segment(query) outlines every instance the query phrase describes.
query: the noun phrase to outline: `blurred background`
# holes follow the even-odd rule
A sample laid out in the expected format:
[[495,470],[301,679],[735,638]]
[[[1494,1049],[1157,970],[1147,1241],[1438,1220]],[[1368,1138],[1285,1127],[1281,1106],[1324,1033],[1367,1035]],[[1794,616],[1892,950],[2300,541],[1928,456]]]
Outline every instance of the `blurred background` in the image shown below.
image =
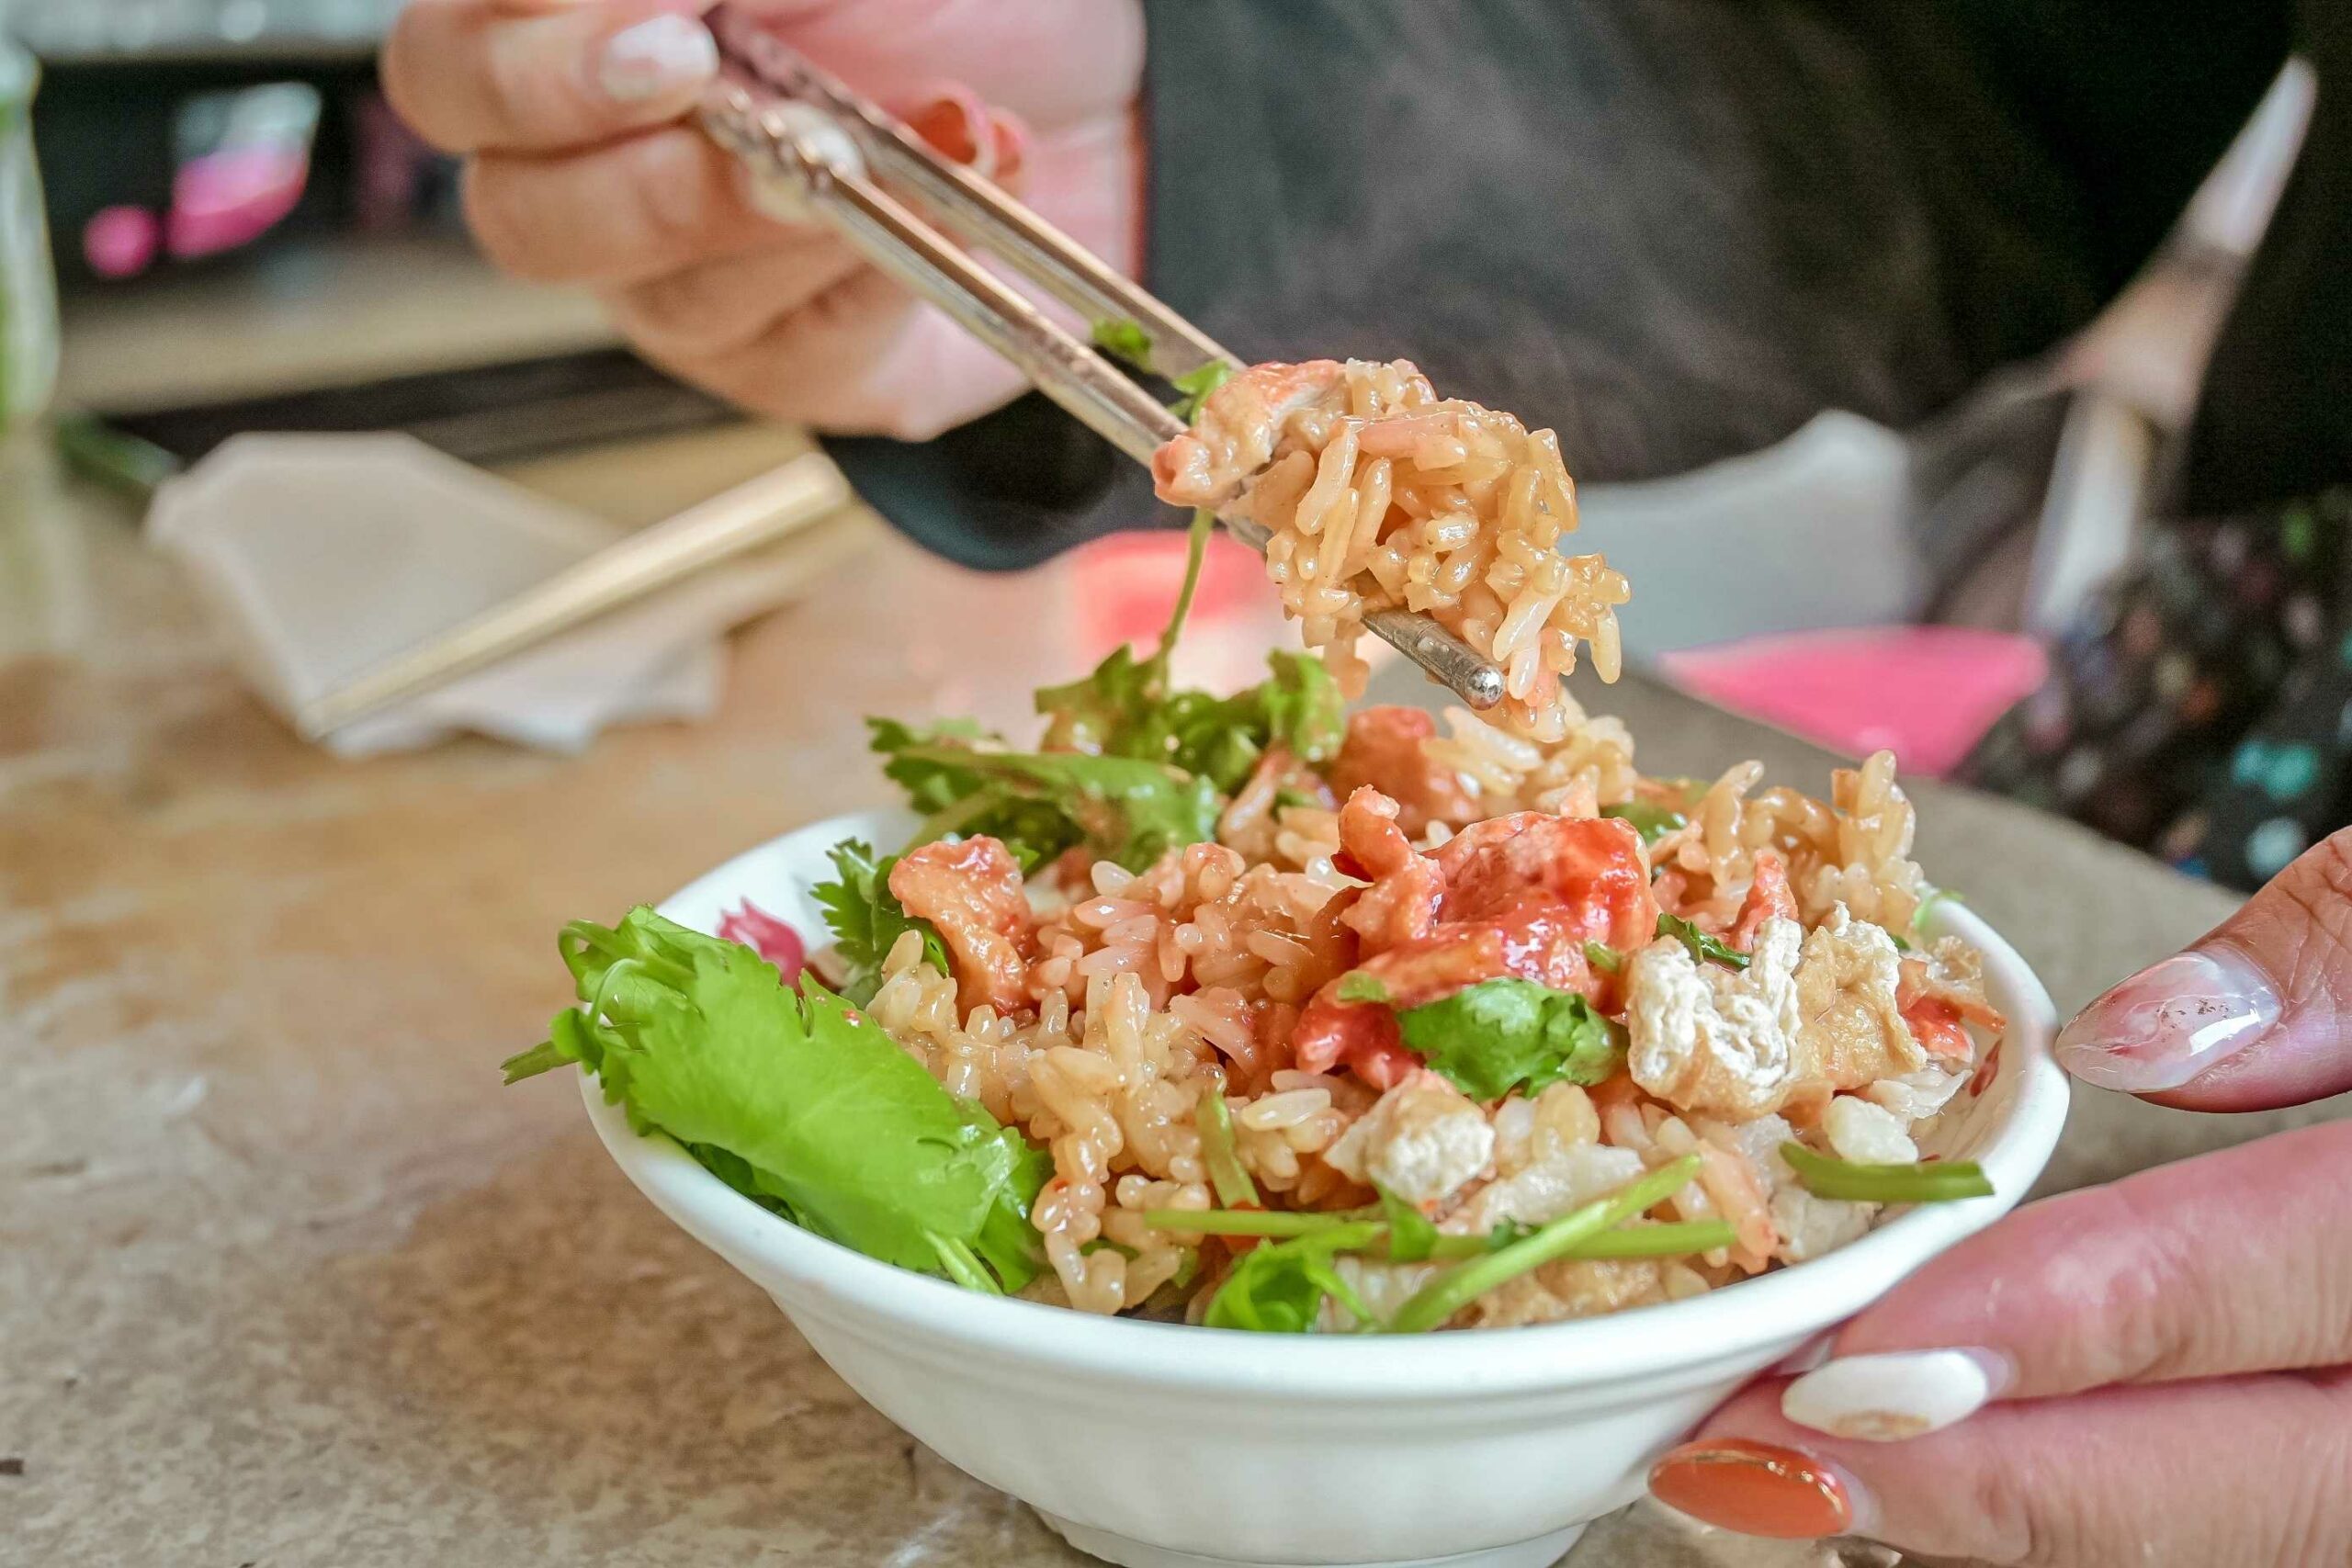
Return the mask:
[[[300,727],[305,704],[510,598],[537,573],[800,458],[823,465],[801,432],[760,425],[628,354],[584,294],[505,280],[477,258],[462,230],[454,163],[426,150],[385,107],[372,58],[399,0],[12,0],[1,88],[11,139],[0,168],[6,402],[24,443],[49,446],[74,478],[146,499],[239,435],[395,432],[567,509],[573,536],[537,563],[416,588],[404,608],[341,648],[287,642],[285,605],[225,604],[254,579],[253,541],[222,533],[221,511],[336,508],[334,495],[256,501],[251,451],[237,485],[181,489],[183,519],[148,534],[179,548],[243,650],[248,682]],[[2214,871],[2204,818],[2180,829],[2197,779],[2249,766],[2229,743],[2276,696],[2284,669],[2319,636],[2317,609],[2267,579],[2226,615],[2201,602],[2247,555],[2226,538],[2144,526],[2191,412],[2205,355],[2297,152],[2312,90],[2291,66],[2142,281],[2078,339],[1914,430],[1895,431],[1832,410],[1779,446],[1682,477],[1587,490],[1585,535],[1641,587],[1625,635],[1637,666],[1700,695],[1849,754],[1892,745],[1908,770],[1984,783],[2201,872]],[[1001,592],[1048,609],[1020,623],[1048,671],[1152,631],[1182,566],[1178,540],[1145,532],[1099,542],[1009,588],[895,549],[944,605]],[[1197,625],[1194,680],[1239,679],[1279,630],[1249,558],[1222,538]],[[0,601],[18,649],[71,641],[74,573],[40,564],[59,535],[26,525],[0,547]],[[2227,851],[2227,879],[2256,882],[2312,837],[2333,801],[2239,823]],[[708,615],[728,623],[797,595],[816,571],[815,556]],[[871,535],[872,517],[853,505],[793,525],[797,549]],[[1736,560],[1710,541],[1768,518],[1781,547]],[[716,701],[711,673],[695,696],[641,711],[684,715]],[[2292,580],[2296,567],[2266,545],[2256,564]],[[2280,765],[2298,795],[2336,787]],[[956,665],[947,643],[910,656],[944,671]],[[390,484],[425,480],[382,450]],[[573,746],[614,713],[559,728]],[[2206,627],[2185,651],[2172,630],[2184,615]],[[368,587],[382,551],[340,588]],[[444,728],[479,728],[479,703]],[[2269,790],[2268,751],[2248,775]]]

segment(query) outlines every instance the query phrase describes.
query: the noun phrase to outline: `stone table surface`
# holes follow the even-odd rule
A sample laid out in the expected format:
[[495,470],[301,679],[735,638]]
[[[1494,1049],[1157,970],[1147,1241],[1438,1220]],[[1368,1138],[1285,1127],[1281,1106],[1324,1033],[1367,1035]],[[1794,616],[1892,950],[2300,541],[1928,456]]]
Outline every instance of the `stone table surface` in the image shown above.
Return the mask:
[[[739,637],[723,708],[707,724],[618,731],[571,758],[464,739],[417,754],[343,762],[299,741],[241,688],[170,566],[141,547],[126,503],[67,483],[19,449],[0,485],[0,1562],[52,1568],[713,1563],[1061,1563],[1078,1561],[1023,1511],[916,1448],[831,1377],[760,1292],[660,1218],[605,1159],[566,1081],[501,1090],[495,1066],[570,998],[550,939],[567,917],[616,915],[757,840],[876,798],[860,716],[963,710],[1017,724],[1030,686],[1100,652],[1122,602],[1165,602],[1174,565],[1166,550],[1102,554],[1020,579],[980,579],[935,563],[855,519],[834,529],[805,596]],[[2230,900],[2075,829],[2009,807],[1925,786],[1921,854],[2036,962],[2064,1008],[2210,926]],[[1819,791],[1822,754],[1635,682],[1615,694],[1655,771],[1700,771],[1753,753]],[[2052,1179],[2076,1183],[2264,1130],[2279,1119],[2199,1120],[2086,1093]],[[539,466],[526,480],[654,514],[729,464],[773,460],[780,437],[716,435],[658,457]],[[1595,1529],[1578,1563],[1794,1562],[1799,1557],[1698,1538],[1639,1510]],[[1236,678],[1274,634],[1261,596],[1236,591],[1188,656],[1197,679]]]

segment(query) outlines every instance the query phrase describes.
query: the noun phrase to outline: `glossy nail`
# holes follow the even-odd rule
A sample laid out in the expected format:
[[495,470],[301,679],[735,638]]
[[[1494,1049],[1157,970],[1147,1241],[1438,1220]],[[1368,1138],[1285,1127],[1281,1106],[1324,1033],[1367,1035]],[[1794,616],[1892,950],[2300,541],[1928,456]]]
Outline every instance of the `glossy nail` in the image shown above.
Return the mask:
[[956,162],[970,164],[980,160],[984,148],[992,154],[996,146],[986,104],[967,89],[951,85],[935,89],[937,96],[908,113],[905,124],[945,156]]
[[1838,1437],[1879,1442],[1901,1440],[1938,1430],[1967,1418],[1991,1399],[2007,1379],[2007,1362],[1995,1353],[1961,1348],[1839,1357],[1797,1378],[1783,1390],[1781,1412],[1792,1422]]
[[652,17],[617,33],[606,42],[597,65],[598,83],[611,98],[627,103],[639,102],[701,85],[715,77],[719,65],[715,38],[700,21],[688,16],[671,14]]
[[1724,1438],[1684,1444],[1661,1459],[1649,1474],[1649,1491],[1659,1501],[1702,1522],[1742,1534],[1780,1539],[1811,1539],[1842,1534],[1855,1529],[1861,1498],[1858,1487],[1825,1463],[1793,1450],[1746,1439]]
[[2222,942],[2170,957],[2126,980],[2098,998],[2059,1033],[2054,1049],[2066,1070],[2086,1082],[2127,1092],[2142,1093],[2181,1087],[2252,1043],[2278,1022],[2280,1002],[2267,976],[2251,960]]

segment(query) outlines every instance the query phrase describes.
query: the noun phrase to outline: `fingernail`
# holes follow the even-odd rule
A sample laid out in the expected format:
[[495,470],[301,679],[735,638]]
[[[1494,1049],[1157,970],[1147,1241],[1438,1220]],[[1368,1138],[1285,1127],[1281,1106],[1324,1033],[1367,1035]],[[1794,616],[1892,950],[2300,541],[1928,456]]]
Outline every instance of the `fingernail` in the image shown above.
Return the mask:
[[656,17],[621,31],[607,41],[598,64],[598,80],[607,96],[623,102],[639,102],[704,84],[717,75],[718,58],[715,39],[704,24],[690,17],[673,14]]
[[1831,1357],[1835,1341],[1835,1332],[1825,1332],[1811,1338],[1769,1370],[1773,1375],[1794,1376],[1808,1372],[1825,1364]]
[[1856,1528],[1860,1489],[1826,1463],[1793,1450],[1746,1439],[1724,1438],[1685,1444],[1663,1457],[1649,1473],[1649,1491],[1657,1500],[1704,1523],[1746,1535],[1783,1539],[1812,1539],[1845,1533]]
[[978,97],[968,90],[951,85],[939,89],[939,95],[907,115],[906,124],[951,160],[968,164],[978,161],[984,145],[993,152],[994,144],[988,109]]
[[1789,1421],[1838,1437],[1878,1442],[1901,1440],[1938,1430],[1967,1418],[1989,1401],[2007,1379],[2007,1361],[1995,1353],[1961,1348],[1849,1356],[1835,1359],[1796,1379],[1782,1391],[1781,1412]]
[[1024,121],[1008,111],[991,111],[990,125],[994,152],[994,168],[989,172],[999,182],[1010,181],[1020,173],[1026,161],[1030,137]]
[[2065,1069],[2086,1083],[2139,1094],[2182,1086],[2245,1047],[2277,1023],[2281,1010],[2270,980],[2250,960],[2224,944],[2215,944],[2170,957],[2118,985],[2093,1002],[2059,1033],[2054,1049]]

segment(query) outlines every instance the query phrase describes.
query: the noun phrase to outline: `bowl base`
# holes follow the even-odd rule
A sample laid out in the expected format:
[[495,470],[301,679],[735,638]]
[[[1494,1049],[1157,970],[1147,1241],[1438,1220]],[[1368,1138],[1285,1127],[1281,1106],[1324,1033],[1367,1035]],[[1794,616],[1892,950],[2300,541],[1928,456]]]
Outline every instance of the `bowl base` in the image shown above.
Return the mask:
[[[1127,1568],[1305,1568],[1308,1565],[1250,1562],[1189,1552],[1139,1541],[1082,1525],[1037,1509],[1040,1517],[1069,1544],[1091,1556]],[[1587,1527],[1579,1524],[1533,1539],[1503,1546],[1441,1557],[1349,1565],[1320,1565],[1324,1568],[1549,1568],[1574,1546]]]

